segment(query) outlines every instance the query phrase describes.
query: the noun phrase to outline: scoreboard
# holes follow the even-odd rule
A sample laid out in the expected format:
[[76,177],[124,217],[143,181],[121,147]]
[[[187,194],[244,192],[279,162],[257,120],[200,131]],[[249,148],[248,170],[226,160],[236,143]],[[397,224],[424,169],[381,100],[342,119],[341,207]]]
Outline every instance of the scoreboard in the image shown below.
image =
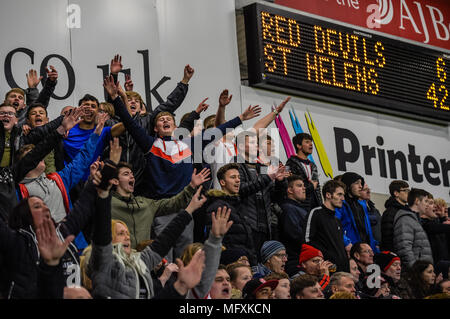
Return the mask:
[[367,31],[362,31],[258,3],[244,7],[249,82],[250,86],[266,88],[301,95],[305,95],[327,100],[338,100],[343,103],[384,113],[392,113],[406,117],[411,117],[448,124],[450,120],[450,83],[449,78],[450,54],[378,35]]

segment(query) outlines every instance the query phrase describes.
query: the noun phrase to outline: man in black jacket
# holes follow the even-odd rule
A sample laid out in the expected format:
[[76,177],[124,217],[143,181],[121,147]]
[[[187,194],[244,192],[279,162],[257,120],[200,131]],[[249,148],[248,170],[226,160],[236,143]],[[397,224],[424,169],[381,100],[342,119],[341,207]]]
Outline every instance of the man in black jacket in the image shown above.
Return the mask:
[[322,189],[322,193],[325,200],[321,207],[317,207],[310,212],[307,217],[307,222],[305,230],[305,242],[323,252],[324,258],[336,264],[338,273],[339,271],[349,272],[349,259],[344,245],[343,230],[340,220],[335,217],[335,209],[342,207],[345,194],[345,186],[342,182],[331,180],[326,182]]
[[239,249],[243,250],[248,254],[252,245],[252,235],[250,227],[244,221],[245,212],[241,208],[241,199],[239,195],[240,182],[239,165],[235,163],[230,163],[221,167],[217,173],[217,178],[221,186],[221,190],[212,189],[207,192],[207,196],[208,200],[204,206],[205,208],[204,213],[199,212],[204,218],[204,228],[201,230],[202,234],[202,242],[208,238],[212,224],[211,212],[216,212],[218,208],[226,206],[231,209],[230,220],[234,221],[231,227],[223,239],[223,245],[228,249]]
[[427,234],[430,244],[432,252],[435,267],[440,264],[444,264],[446,265],[450,264],[450,253],[449,248],[447,242],[447,236],[450,236],[450,225],[440,223],[438,216],[435,211],[434,206],[434,198],[430,193],[428,196],[429,203],[424,212],[419,215],[421,224],[423,228]]
[[400,180],[395,180],[390,183],[389,187],[389,191],[391,196],[385,203],[385,207],[386,209],[382,215],[381,222],[381,250],[394,251],[393,242],[393,231],[394,233],[393,225],[396,214],[399,210],[407,208],[407,204],[408,196],[410,189],[408,183],[404,181]]
[[302,207],[302,203],[306,198],[305,186],[302,178],[297,175],[293,175],[287,178],[288,185],[286,193],[287,197],[280,205],[282,212],[279,223],[280,240],[285,246],[288,257],[288,261],[286,263],[286,273],[290,276],[292,276],[299,271],[297,267],[300,253],[304,239],[304,231],[306,224],[307,211]]
[[296,150],[296,154],[290,157],[286,163],[286,165],[290,167],[292,173],[299,176],[303,179],[306,189],[306,199],[304,202],[304,207],[308,212],[315,207],[319,207],[322,203],[322,198],[320,190],[320,183],[319,183],[317,166],[307,158],[312,154],[313,148],[313,140],[310,134],[304,133],[299,133],[291,139]]

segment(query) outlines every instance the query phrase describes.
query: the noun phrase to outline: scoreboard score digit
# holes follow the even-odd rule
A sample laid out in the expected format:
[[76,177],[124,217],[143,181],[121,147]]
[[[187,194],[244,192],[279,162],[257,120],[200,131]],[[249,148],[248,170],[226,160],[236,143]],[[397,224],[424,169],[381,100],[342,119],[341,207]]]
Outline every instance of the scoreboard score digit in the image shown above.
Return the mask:
[[251,86],[266,88],[301,95],[305,94],[322,99],[337,101],[355,106],[398,115],[443,123],[450,122],[449,72],[450,56],[444,52],[420,46],[362,31],[273,7],[257,3],[244,7],[249,82]]

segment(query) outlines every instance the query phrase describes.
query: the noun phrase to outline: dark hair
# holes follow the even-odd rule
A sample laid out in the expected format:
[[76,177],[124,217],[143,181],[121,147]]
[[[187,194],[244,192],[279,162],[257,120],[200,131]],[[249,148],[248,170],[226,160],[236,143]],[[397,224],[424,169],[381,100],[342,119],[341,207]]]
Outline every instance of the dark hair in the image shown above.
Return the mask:
[[318,282],[317,278],[315,276],[307,274],[303,274],[293,279],[290,284],[290,294],[292,299],[296,299],[294,298],[299,294],[303,294],[303,290],[306,288],[310,287],[314,287]]
[[122,168],[129,168],[131,170],[133,169],[131,164],[123,161],[120,161],[117,165],[117,172]]
[[294,175],[289,176],[287,179],[288,187],[292,185],[292,183],[298,180],[302,180],[300,181],[304,182],[304,180],[301,176],[293,174]]
[[289,279],[289,276],[285,273],[280,273],[272,272],[264,277],[263,279],[267,281],[275,279],[276,280],[285,279]]
[[[23,198],[13,209],[9,217],[8,225],[11,229],[16,230],[28,228],[31,225],[33,225],[33,220],[29,204],[29,198]],[[35,195],[30,197],[36,197]]]
[[394,197],[394,193],[395,191],[400,192],[401,189],[404,188],[409,188],[409,184],[406,182],[402,180],[395,180],[391,182],[389,186],[389,192],[392,197]]
[[443,289],[443,284],[449,282],[450,282],[450,279],[444,279],[437,285],[437,289],[439,293],[443,293],[444,292]]
[[48,114],[47,109],[43,104],[39,103],[36,102],[31,105],[30,106],[27,111],[26,116],[27,119],[29,119],[29,116],[31,112],[34,108],[40,107],[44,109],[45,111],[46,116],[48,117]]
[[292,142],[294,146],[296,152],[298,152],[298,148],[297,145],[302,145],[303,140],[313,140],[311,135],[307,133],[298,133],[300,134],[296,134],[292,139]]
[[218,181],[223,180],[227,171],[233,169],[239,170],[239,165],[235,163],[230,163],[221,167],[217,172],[217,177]]
[[368,244],[364,242],[357,242],[353,244],[350,250],[350,258],[355,260],[357,263],[358,259],[355,257],[355,253],[357,253],[361,254],[362,244]]
[[323,185],[322,192],[323,197],[326,198],[326,194],[328,193],[333,194],[336,190],[336,189],[340,187],[343,188],[344,192],[346,189],[346,188],[345,184],[340,181],[333,180],[329,180]]
[[412,188],[409,193],[408,196],[408,206],[410,207],[414,205],[416,199],[419,199],[419,201],[424,197],[428,197],[429,193],[426,191],[422,189],[414,188]]
[[97,105],[97,108],[100,104],[98,100],[95,96],[89,94],[85,94],[84,97],[79,100],[78,105],[79,106],[81,106],[84,101],[95,101]]
[[432,289],[424,280],[422,277],[422,273],[433,263],[423,260],[417,260],[408,271],[406,275],[407,280],[415,299],[422,299],[427,296],[431,293]]

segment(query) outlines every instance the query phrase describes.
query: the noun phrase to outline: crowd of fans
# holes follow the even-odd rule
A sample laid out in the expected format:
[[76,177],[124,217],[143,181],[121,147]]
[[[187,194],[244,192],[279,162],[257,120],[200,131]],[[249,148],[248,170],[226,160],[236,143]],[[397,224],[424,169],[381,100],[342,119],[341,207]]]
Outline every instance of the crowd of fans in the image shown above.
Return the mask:
[[[117,54],[110,63],[110,74],[102,83],[109,99],[100,103],[96,97],[86,93],[76,106],[64,106],[59,117],[50,121],[46,110],[57,83],[58,71],[51,65],[40,93],[37,88],[42,79],[33,69],[27,75],[28,89],[15,88],[6,93],[0,111],[0,298],[11,299],[49,298],[204,299],[402,299],[450,298],[450,224],[446,202],[421,189],[410,188],[406,181],[391,181],[383,215],[372,201],[369,186],[358,173],[348,172],[325,182],[319,180],[317,167],[311,159],[313,140],[308,133],[296,134],[292,140],[296,152],[285,164],[275,157],[273,138],[266,129],[284,109],[289,97],[266,115],[259,106],[249,106],[241,115],[226,121],[226,109],[233,97],[226,89],[220,93],[216,114],[199,120],[209,106],[204,99],[193,112],[185,114],[176,124],[175,113],[185,98],[194,70],[189,64],[184,68],[183,77],[165,101],[152,110],[148,110],[128,75],[122,88],[117,76],[122,69],[122,59]],[[238,127],[244,122],[257,117],[257,122],[247,130]]]

